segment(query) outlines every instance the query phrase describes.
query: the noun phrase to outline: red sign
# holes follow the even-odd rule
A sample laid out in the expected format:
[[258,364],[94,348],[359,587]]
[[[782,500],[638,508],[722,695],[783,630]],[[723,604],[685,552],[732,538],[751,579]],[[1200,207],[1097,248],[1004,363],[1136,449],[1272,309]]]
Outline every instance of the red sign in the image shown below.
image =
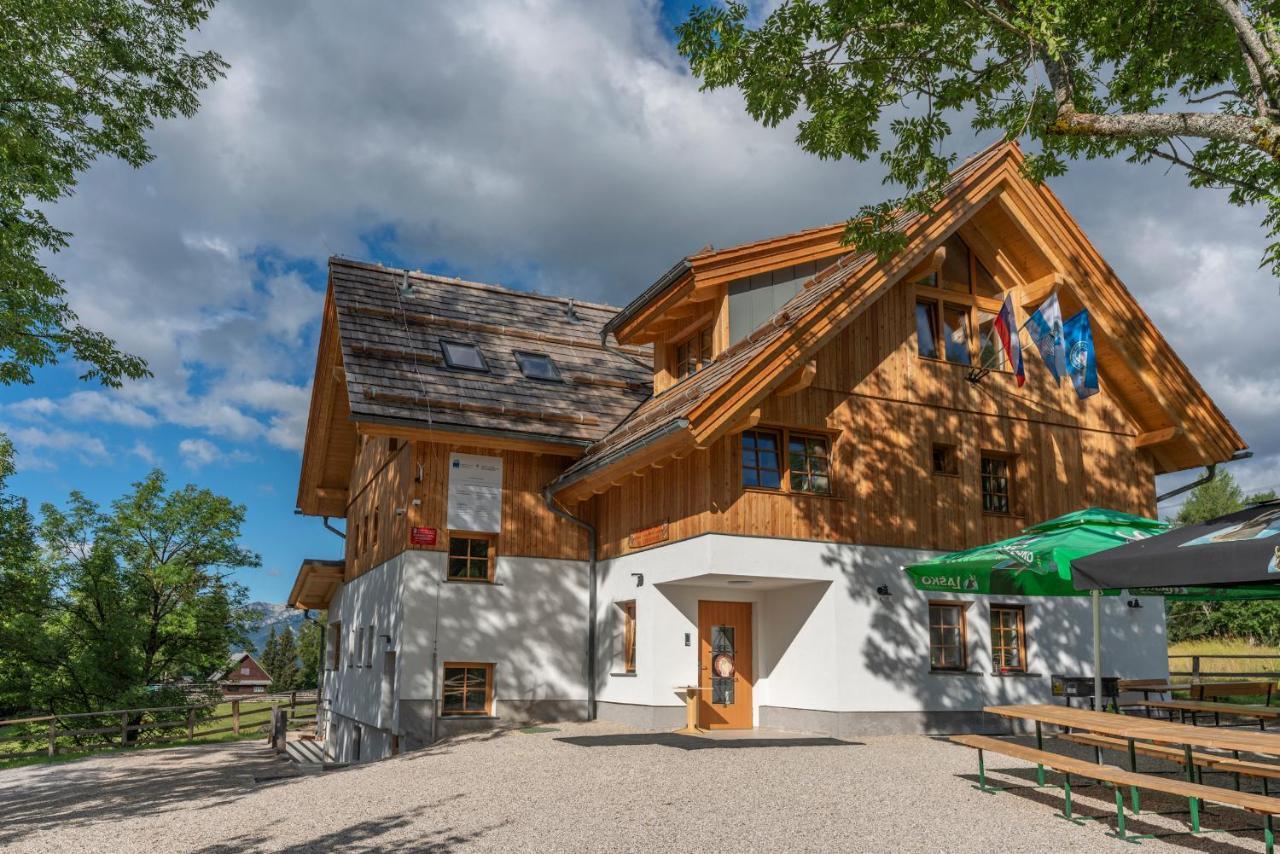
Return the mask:
[[437,529],[433,527],[413,527],[411,530],[411,545],[434,546],[437,542]]

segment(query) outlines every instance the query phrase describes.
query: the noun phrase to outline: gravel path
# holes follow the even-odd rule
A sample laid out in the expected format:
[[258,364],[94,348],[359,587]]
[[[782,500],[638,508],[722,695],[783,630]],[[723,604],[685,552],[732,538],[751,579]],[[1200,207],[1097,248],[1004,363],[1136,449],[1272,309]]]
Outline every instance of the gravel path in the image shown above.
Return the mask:
[[[971,787],[977,764],[973,751],[924,737],[878,737],[855,744],[826,739],[708,740],[642,733],[604,724],[572,724],[549,733],[504,732],[463,738],[390,760],[307,777],[263,780],[284,770],[258,742],[111,755],[73,763],[0,771],[0,848],[23,852],[312,851],[680,851],[1018,852],[1262,851],[1260,832],[1147,842],[1139,850],[1107,836],[1104,822],[1076,826],[1053,816],[1062,803],[1059,789],[982,794]],[[1076,807],[1088,815],[1115,814],[1110,795],[1080,788]],[[1021,762],[992,757],[997,776],[1025,784],[1031,774]],[[1258,827],[1258,822],[1226,814],[1207,817],[1207,827]],[[1129,829],[1177,828],[1175,817],[1144,817]],[[1186,805],[1145,795],[1144,808],[1182,808]]]

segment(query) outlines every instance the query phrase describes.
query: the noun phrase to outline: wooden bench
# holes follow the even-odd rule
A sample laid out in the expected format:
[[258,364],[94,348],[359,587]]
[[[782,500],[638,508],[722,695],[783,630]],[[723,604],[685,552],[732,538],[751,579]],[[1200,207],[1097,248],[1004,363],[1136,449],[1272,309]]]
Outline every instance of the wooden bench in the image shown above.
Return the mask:
[[1118,681],[1118,690],[1120,694],[1142,694],[1143,702],[1129,701],[1117,704],[1121,710],[1144,707],[1152,694],[1171,696],[1171,691],[1176,688],[1167,679],[1122,679]]
[[[1240,760],[1237,750],[1233,756],[1195,751],[1191,755],[1195,767],[1205,770],[1234,774],[1235,786],[1239,790],[1241,775],[1261,779],[1264,795],[1269,794],[1269,780],[1280,779],[1280,765],[1249,760]],[[1130,744],[1126,739],[1090,733],[1060,733],[1056,738],[1079,745],[1128,753]],[[1172,746],[1135,742],[1130,756],[1131,770],[1135,770],[1136,760],[1134,754],[1160,759],[1185,767],[1186,755],[1184,750]]]
[[[1135,772],[1049,752],[988,736],[972,735],[958,735],[950,737],[951,742],[978,750],[979,790],[992,794],[1001,788],[987,786],[984,752],[990,752],[1040,765],[1063,774],[1064,807],[1061,816],[1078,824],[1080,820],[1072,815],[1071,794],[1071,774],[1113,785],[1116,805],[1116,829],[1110,836],[1126,841],[1170,835],[1200,834],[1199,803],[1205,801],[1230,806],[1263,816],[1264,820],[1263,833],[1267,854],[1274,854],[1274,817],[1280,813],[1280,798],[1211,786],[1186,780]],[[1134,835],[1127,832],[1124,800],[1121,791],[1123,787],[1158,792],[1189,799],[1192,830],[1172,833]]]
[[1192,725],[1198,725],[1198,718],[1202,715],[1212,715],[1215,725],[1221,725],[1221,716],[1225,714],[1240,717],[1257,719],[1260,728],[1265,730],[1266,721],[1280,719],[1280,708],[1273,707],[1191,700],[1149,701],[1143,704],[1152,709],[1167,710],[1170,714],[1170,721],[1176,711],[1180,715],[1183,723],[1190,714]]
[[1264,705],[1269,705],[1273,687],[1275,683],[1271,681],[1230,681],[1226,682],[1201,682],[1193,683],[1190,687],[1191,700],[1210,700],[1214,698],[1246,696],[1261,696],[1265,697]]

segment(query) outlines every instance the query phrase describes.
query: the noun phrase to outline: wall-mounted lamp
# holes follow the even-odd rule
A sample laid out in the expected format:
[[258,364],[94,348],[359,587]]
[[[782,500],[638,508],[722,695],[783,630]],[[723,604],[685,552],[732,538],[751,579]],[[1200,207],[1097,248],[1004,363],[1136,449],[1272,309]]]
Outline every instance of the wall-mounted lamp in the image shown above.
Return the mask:
[[635,572],[631,573],[636,582],[636,587],[641,587],[644,583],[644,577],[643,573]]
[[888,585],[879,585],[876,589],[876,593],[881,596],[890,596],[892,595]]
[[390,649],[392,645],[392,637],[388,634],[383,634],[379,636],[384,642],[386,648]]
[[1141,609],[1143,606],[1141,602],[1138,598],[1132,598],[1126,602],[1128,608],[1133,609]]
[[411,501],[411,505],[415,507],[421,507],[422,503],[421,499],[415,498]]
[[395,508],[395,515],[398,517],[404,516],[406,512],[406,508]]
[[416,468],[416,474],[414,479],[417,484],[423,482],[424,476],[424,468],[423,464],[419,463]]

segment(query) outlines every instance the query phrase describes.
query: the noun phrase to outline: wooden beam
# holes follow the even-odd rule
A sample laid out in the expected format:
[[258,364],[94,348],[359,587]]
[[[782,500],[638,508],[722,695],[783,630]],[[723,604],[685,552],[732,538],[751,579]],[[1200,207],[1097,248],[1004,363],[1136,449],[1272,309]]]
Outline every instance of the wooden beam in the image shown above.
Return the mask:
[[1016,298],[1024,308],[1041,302],[1057,289],[1071,286],[1070,281],[1060,273],[1055,272],[1027,283],[1020,288]]
[[944,264],[947,251],[945,246],[938,246],[923,262],[915,267],[903,278],[907,281],[913,282],[938,272]]
[[785,397],[793,395],[810,387],[817,375],[817,359],[812,359],[804,364],[802,368],[788,380],[781,385],[776,393],[778,397]]
[[582,456],[586,449],[581,445],[474,433],[464,431],[382,424],[377,422],[357,421],[356,428],[359,433],[370,436],[391,437],[453,445],[528,452],[575,458]]
[[746,417],[732,426],[728,432],[729,435],[737,434],[753,428],[759,424],[762,416],[762,409],[758,407],[749,412]]
[[1183,431],[1181,427],[1175,426],[1165,428],[1146,432],[1138,435],[1135,440],[1135,446],[1139,448],[1147,447],[1164,443],[1169,441],[1181,435]]

